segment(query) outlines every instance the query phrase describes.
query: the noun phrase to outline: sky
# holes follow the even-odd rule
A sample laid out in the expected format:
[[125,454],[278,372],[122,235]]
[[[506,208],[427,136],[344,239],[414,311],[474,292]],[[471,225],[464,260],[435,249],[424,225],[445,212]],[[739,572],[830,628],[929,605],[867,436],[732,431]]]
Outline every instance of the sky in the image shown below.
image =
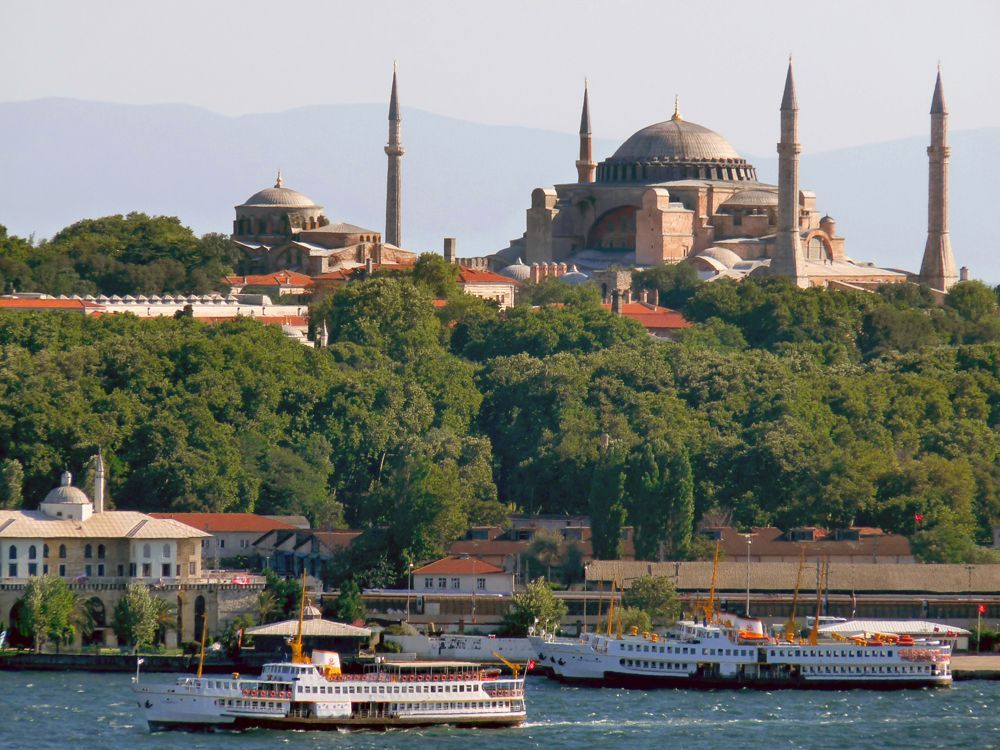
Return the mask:
[[794,55],[803,149],[816,152],[925,134],[936,66],[942,65],[953,130],[1000,126],[1000,98],[995,93],[1000,61],[1000,4],[997,0],[789,2],[785,0],[692,2],[627,0],[365,1],[345,2],[230,0],[0,0],[0,23],[6,32],[0,51],[0,102],[59,97],[139,104],[186,103],[229,115],[277,111],[317,104],[386,101],[393,60],[398,61],[402,105],[476,122],[576,132],[584,78],[589,78],[594,135],[618,140],[671,114],[676,93],[685,118],[722,132],[744,155],[773,154],[777,137],[778,109],[788,55]]

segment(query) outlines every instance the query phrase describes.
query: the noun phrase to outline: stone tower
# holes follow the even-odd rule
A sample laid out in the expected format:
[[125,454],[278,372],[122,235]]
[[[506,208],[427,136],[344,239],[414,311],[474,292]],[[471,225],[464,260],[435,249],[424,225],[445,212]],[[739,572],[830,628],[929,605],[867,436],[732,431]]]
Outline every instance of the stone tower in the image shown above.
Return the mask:
[[799,216],[799,156],[802,146],[797,142],[798,128],[798,108],[791,59],[789,62],[784,91],[780,109],[781,129],[781,139],[777,147],[779,158],[779,189],[777,229],[774,252],[770,266],[771,274],[790,277],[799,288],[808,286],[800,235]]
[[595,183],[596,165],[592,156],[592,135],[589,108],[589,87],[585,80],[585,88],[579,135],[580,139],[580,145],[579,158],[576,162],[579,183]]
[[941,74],[939,68],[930,110],[931,120],[931,143],[927,150],[929,161],[928,231],[920,272],[920,282],[936,290],[947,291],[958,279],[948,228],[948,169],[950,150],[947,144],[947,123],[948,113],[944,98]]
[[388,142],[384,149],[388,159],[386,202],[386,220],[384,240],[387,244],[401,246],[401,159],[405,151],[401,143],[401,119],[398,98],[396,68],[394,64],[389,113],[388,112],[389,127]]

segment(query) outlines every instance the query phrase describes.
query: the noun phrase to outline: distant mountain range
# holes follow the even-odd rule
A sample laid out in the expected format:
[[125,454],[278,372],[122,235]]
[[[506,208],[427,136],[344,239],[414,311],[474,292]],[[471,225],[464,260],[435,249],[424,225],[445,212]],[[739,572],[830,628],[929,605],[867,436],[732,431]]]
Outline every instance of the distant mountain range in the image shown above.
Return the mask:
[[[371,104],[315,106],[275,113],[231,117],[184,105],[137,106],[59,99],[0,104],[0,221],[14,234],[44,237],[77,220],[133,210],[177,216],[197,232],[231,231],[233,207],[272,182],[279,167],[287,184],[324,205],[328,218],[383,230],[384,217],[386,106]],[[403,110],[404,245],[411,249],[440,251],[443,236],[457,236],[460,257],[494,252],[522,233],[532,188],[575,179],[576,135],[525,128],[476,124],[412,109]],[[820,210],[836,217],[850,256],[892,267],[918,270],[925,237],[927,189],[926,139],[910,138],[812,155],[804,143],[802,185],[816,192]],[[973,276],[1000,283],[1000,241],[992,231],[997,208],[992,168],[1000,162],[1000,128],[952,133],[951,212],[952,241],[958,264],[970,266]],[[776,158],[747,155],[764,181],[776,180]],[[617,142],[597,139],[594,156],[599,160],[614,152]],[[725,123],[705,123],[725,135]]]

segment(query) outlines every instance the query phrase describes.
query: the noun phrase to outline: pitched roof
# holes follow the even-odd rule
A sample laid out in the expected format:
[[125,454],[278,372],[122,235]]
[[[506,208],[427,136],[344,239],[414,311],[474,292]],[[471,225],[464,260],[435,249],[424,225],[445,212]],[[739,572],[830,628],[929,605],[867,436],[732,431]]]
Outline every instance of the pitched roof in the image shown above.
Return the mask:
[[[753,558],[768,557],[784,557],[790,560],[796,558],[803,547],[809,557],[820,555],[834,559],[838,557],[867,557],[873,560],[877,557],[911,557],[912,553],[909,541],[905,536],[885,533],[880,529],[868,528],[855,528],[850,530],[858,533],[858,539],[837,539],[826,530],[808,527],[802,530],[814,532],[814,540],[791,540],[782,530],[775,527],[753,528],[751,539],[751,554]],[[727,557],[734,558],[746,555],[746,536],[729,527],[716,530],[721,532],[720,547]]]
[[[844,563],[830,562],[829,590],[837,592],[919,592],[949,594],[980,592],[993,593],[1000,589],[1000,565],[929,564],[909,563]],[[593,561],[586,569],[587,580],[609,582],[613,580],[629,582],[647,574],[670,577],[680,591],[707,592],[711,584],[713,563],[709,562],[657,562]],[[794,590],[799,567],[797,563],[772,562],[750,565],[751,590],[790,592]],[[717,590],[731,592],[745,591],[747,570],[745,561],[719,562]],[[815,591],[815,563],[808,563],[803,571],[801,589]]]
[[282,270],[269,274],[234,276],[227,276],[222,279],[224,283],[231,286],[239,285],[248,286],[309,286],[313,284],[312,276],[289,270]]
[[851,620],[825,625],[820,625],[819,632],[824,633],[836,632],[845,635],[854,635],[866,633],[887,633],[917,635],[944,635],[948,633],[959,635],[971,635],[970,631],[960,627],[927,621],[917,620],[898,620],[874,619],[872,620]]
[[312,535],[328,548],[332,550],[342,549],[350,546],[363,532],[356,530],[336,530],[334,531],[312,531]]
[[474,557],[456,556],[448,556],[413,570],[413,574],[450,574],[454,575],[471,574],[502,574],[506,572],[501,568]]
[[207,537],[207,533],[173,519],[161,519],[136,511],[108,511],[94,514],[84,521],[53,518],[40,511],[0,511],[0,537],[9,538],[122,538],[145,539],[175,539]]
[[251,513],[207,513],[197,512],[163,513],[158,512],[149,514],[154,518],[165,519],[172,519],[197,529],[211,533],[235,533],[239,532],[254,533],[262,533],[276,529],[293,529],[297,527],[283,521]]
[[511,278],[489,271],[480,270],[459,266],[458,283],[463,284],[483,283],[502,284],[508,286],[516,285],[516,281]]
[[[372,630],[337,622],[321,619],[309,619],[302,622],[302,636],[351,637],[369,638]],[[247,629],[246,634],[252,636],[279,636],[286,637],[295,635],[299,624],[298,619],[294,619],[259,626]]]
[[[621,304],[622,316],[635,320],[641,324],[648,330],[664,330],[689,328],[693,325],[680,312],[646,302],[630,302]],[[611,308],[611,303],[602,303],[607,310]]]

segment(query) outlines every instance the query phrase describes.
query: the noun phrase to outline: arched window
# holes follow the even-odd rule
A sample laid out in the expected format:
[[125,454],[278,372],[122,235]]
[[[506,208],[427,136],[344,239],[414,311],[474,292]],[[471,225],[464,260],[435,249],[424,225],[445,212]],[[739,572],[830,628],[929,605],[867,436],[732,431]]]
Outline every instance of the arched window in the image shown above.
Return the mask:
[[49,556],[49,548],[47,544],[43,544],[43,557],[47,559]]
[[106,549],[105,545],[101,544],[98,547],[98,559],[105,559],[106,555]]
[[67,550],[65,544],[60,544],[58,552],[59,559],[66,559],[67,555]]
[[13,560],[17,560],[17,550],[16,546],[12,545],[9,548],[9,559]]
[[84,557],[87,559],[91,559],[93,556],[93,550],[91,544],[86,544],[84,550]]
[[823,242],[819,237],[815,236],[808,241],[806,249],[806,258],[810,260],[826,260],[827,256]]
[[28,556],[29,560],[35,560],[37,557],[37,549],[35,545],[30,545],[28,551]]
[[169,543],[165,543],[163,546],[163,557],[169,559],[170,557],[170,547]]
[[143,558],[151,558],[151,545],[147,543],[143,545]]

